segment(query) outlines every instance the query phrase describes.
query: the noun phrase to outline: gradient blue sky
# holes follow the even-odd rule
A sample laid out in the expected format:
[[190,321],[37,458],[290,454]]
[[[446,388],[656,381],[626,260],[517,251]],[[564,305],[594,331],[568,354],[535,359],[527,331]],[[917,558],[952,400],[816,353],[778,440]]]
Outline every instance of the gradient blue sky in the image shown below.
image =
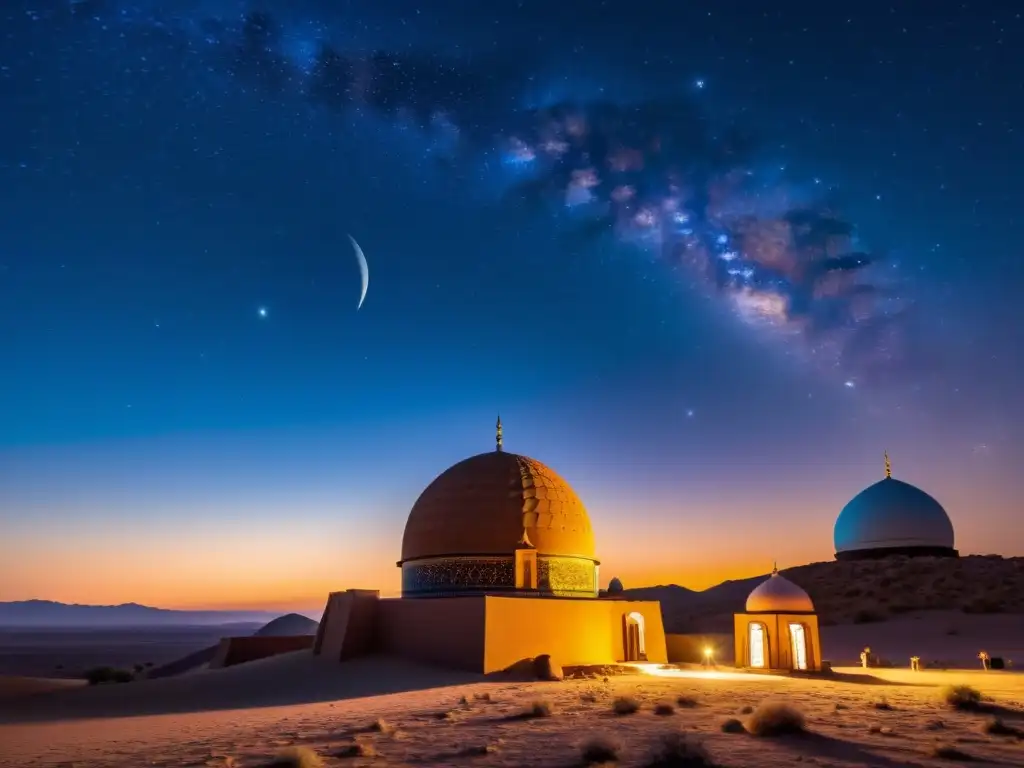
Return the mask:
[[[187,606],[316,607],[328,589],[374,586],[394,593],[402,525],[421,488],[454,461],[493,447],[493,418],[501,411],[508,448],[549,463],[574,486],[592,514],[605,576],[618,575],[629,585],[670,581],[694,587],[832,556],[831,523],[849,497],[882,476],[882,451],[890,451],[896,476],[925,488],[950,510],[961,551],[1021,554],[1021,343],[1022,83],[1012,66],[1024,24],[1009,8],[983,17],[938,7],[926,18],[879,4],[784,3],[768,15],[730,13],[731,4],[565,3],[558,19],[536,1],[475,9],[445,0],[428,11],[403,1],[267,6],[286,20],[293,50],[327,30],[341,47],[483,51],[538,69],[522,101],[629,94],[653,86],[687,89],[702,80],[701,105],[709,114],[740,115],[766,137],[758,161],[805,179],[828,178],[863,237],[898,264],[931,358],[897,384],[851,388],[814,368],[787,336],[752,327],[672,265],[629,245],[567,238],[562,215],[506,202],[507,172],[482,160],[473,175],[439,166],[418,132],[362,115],[338,115],[206,66],[182,31],[222,12],[198,5],[170,26],[136,8],[103,2],[73,16],[65,4],[5,8],[0,53],[0,521],[0,600],[32,598]],[[358,273],[344,235],[357,236],[371,264],[370,295],[357,313]]]

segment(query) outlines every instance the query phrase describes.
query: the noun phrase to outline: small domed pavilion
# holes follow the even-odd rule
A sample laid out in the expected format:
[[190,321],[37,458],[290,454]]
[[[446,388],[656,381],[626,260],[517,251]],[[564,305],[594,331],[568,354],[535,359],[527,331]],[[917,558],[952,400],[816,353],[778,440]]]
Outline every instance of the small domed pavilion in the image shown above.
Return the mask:
[[735,662],[738,667],[764,671],[819,671],[821,667],[821,650],[817,616],[812,600],[802,588],[780,575],[776,566],[769,578],[757,586],[748,596],[744,612],[734,615],[735,647]]

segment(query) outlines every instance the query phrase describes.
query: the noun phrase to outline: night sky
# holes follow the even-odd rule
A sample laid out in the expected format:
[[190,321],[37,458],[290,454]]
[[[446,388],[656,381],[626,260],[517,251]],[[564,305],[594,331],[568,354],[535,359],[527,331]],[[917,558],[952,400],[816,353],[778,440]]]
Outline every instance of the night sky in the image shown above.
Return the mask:
[[[673,582],[695,587],[830,557],[836,514],[858,490],[882,478],[885,449],[896,477],[925,488],[950,511],[961,553],[1022,554],[1024,266],[1024,16],[1012,3],[782,2],[764,13],[746,2],[387,0],[147,3],[8,1],[0,16],[0,600],[133,601],[170,607],[319,607],[328,590],[362,586],[397,592],[401,529],[418,492],[452,462],[494,448],[494,418],[501,412],[507,449],[539,459],[567,478],[590,510],[605,578],[618,574],[628,586]],[[369,292],[359,310],[360,273],[347,235],[357,239],[369,262]]]

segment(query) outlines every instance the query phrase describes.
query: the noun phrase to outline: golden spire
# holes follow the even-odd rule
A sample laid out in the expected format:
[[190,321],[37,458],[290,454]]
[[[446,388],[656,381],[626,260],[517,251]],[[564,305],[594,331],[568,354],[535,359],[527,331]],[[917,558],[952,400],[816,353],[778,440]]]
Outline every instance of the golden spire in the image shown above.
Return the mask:
[[773,576],[777,576],[779,572],[778,569],[777,565],[777,561],[773,561],[773,567],[772,574]]
[[891,463],[887,451],[884,453],[885,471],[885,477],[890,480],[892,476],[891,469]]
[[496,426],[496,451],[503,451],[503,432],[501,419],[499,414],[497,419]]

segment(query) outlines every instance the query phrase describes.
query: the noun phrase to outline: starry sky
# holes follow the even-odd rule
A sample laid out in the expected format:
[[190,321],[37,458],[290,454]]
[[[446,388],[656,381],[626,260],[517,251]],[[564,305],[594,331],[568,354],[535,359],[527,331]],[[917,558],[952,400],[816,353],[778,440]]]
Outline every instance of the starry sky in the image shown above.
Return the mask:
[[[218,1],[173,4],[10,0],[0,15],[0,601],[33,598],[96,603],[139,602],[169,607],[318,608],[328,590],[363,586],[396,593],[402,527],[416,496],[445,466],[494,446],[494,418],[501,412],[507,449],[547,462],[572,484],[590,511],[605,577],[619,575],[628,586],[674,582],[695,588],[832,556],[832,522],[853,494],[883,476],[883,450],[892,456],[894,476],[925,488],[950,511],[961,552],[1024,554],[1022,401],[1024,193],[1024,17],[1007,2],[928,3],[784,1],[763,12],[746,2],[361,0]],[[347,235],[357,238],[369,262],[369,291],[360,309],[360,273]]]

